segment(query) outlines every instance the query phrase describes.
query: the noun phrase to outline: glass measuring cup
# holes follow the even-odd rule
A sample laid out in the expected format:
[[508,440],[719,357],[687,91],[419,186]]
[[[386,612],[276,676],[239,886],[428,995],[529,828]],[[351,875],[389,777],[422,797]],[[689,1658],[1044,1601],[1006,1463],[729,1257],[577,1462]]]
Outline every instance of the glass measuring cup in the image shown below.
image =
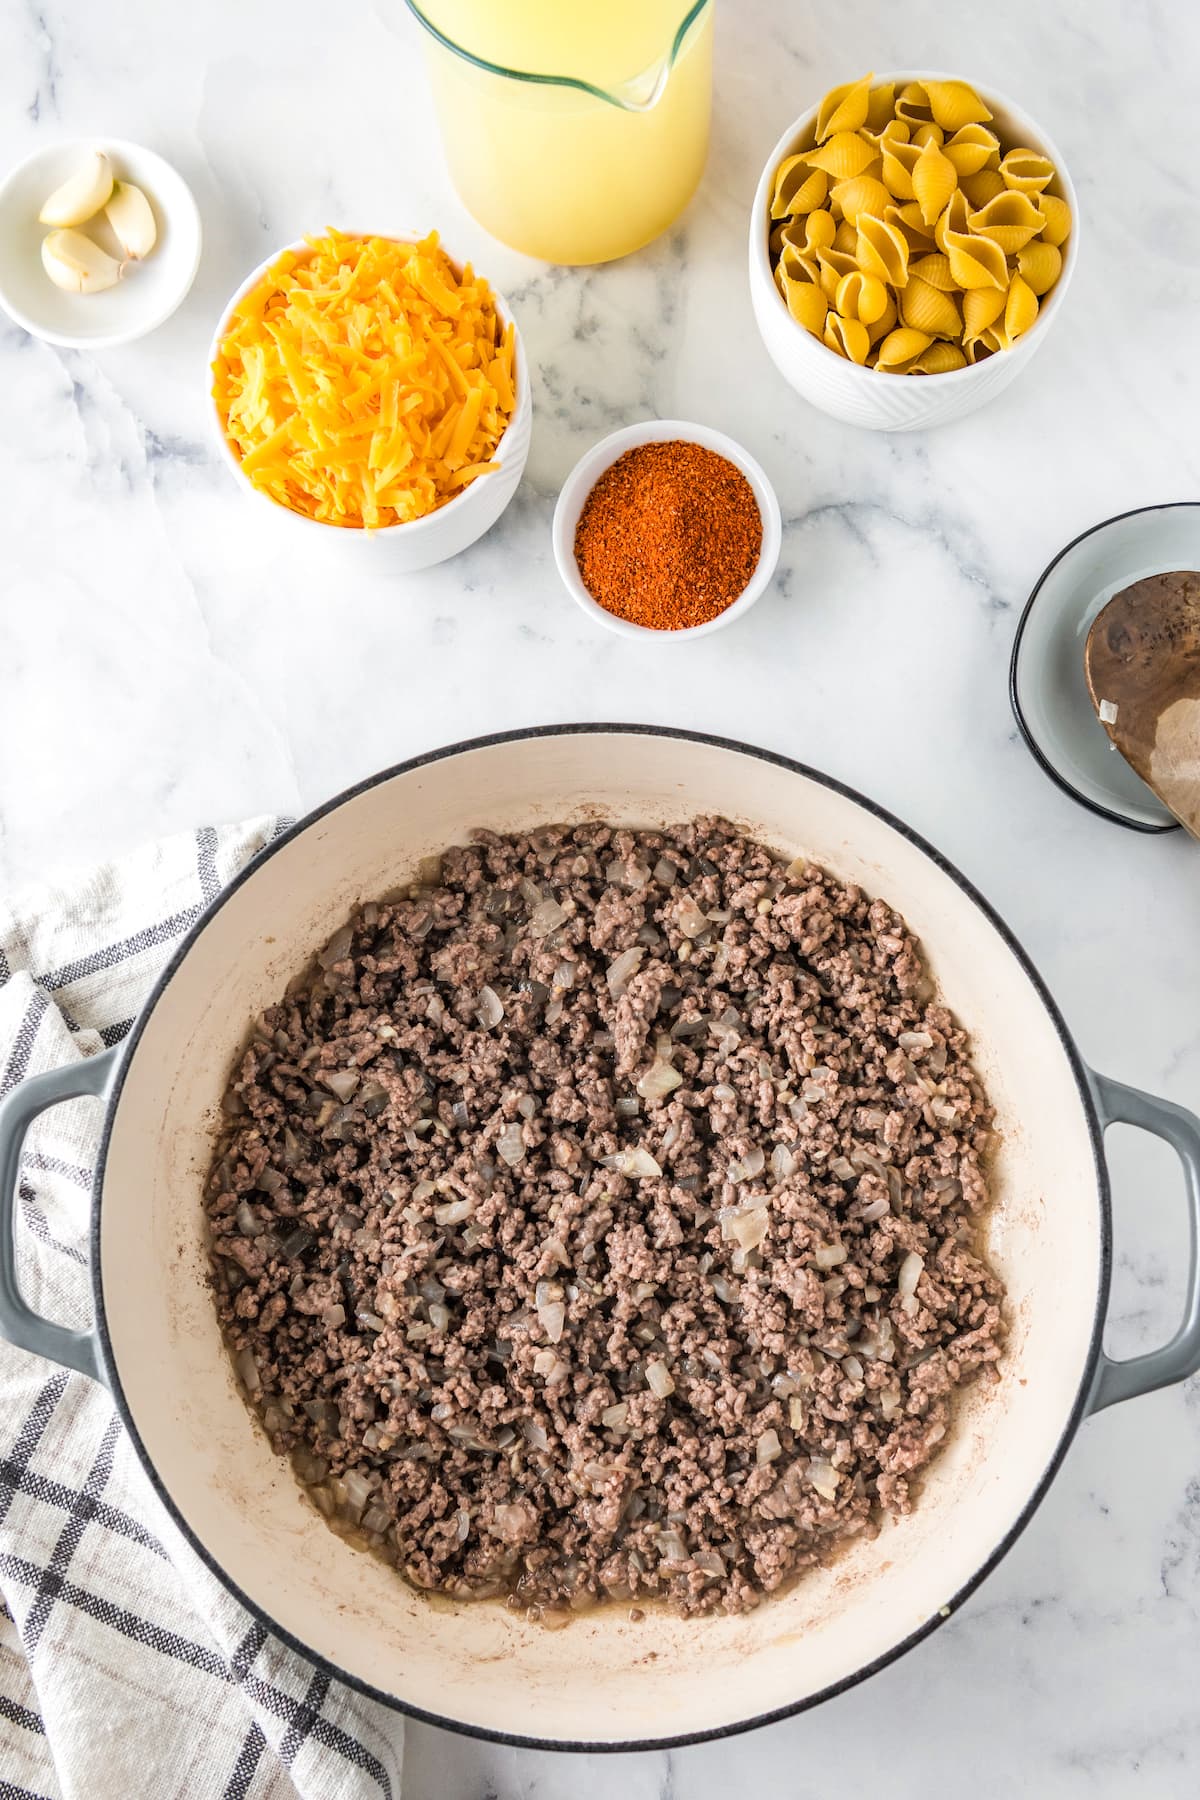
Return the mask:
[[545,261],[567,264],[597,263],[626,255],[657,237],[679,214],[699,182],[707,149],[711,105],[713,0],[475,0],[406,0],[425,31],[429,70],[450,172],[462,200],[480,223],[502,242]]

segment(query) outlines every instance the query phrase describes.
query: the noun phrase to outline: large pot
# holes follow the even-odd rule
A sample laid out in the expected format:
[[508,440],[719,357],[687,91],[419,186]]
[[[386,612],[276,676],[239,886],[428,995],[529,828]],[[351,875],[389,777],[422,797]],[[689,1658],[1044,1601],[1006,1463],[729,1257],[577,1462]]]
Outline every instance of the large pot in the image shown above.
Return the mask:
[[[375,778],[313,814],[266,850],[217,900],[176,951],[123,1049],[27,1082],[0,1107],[0,1330],[9,1340],[106,1382],[153,1485],[210,1569],[272,1630],[335,1675],[390,1705],[443,1724],[517,1742],[592,1748],[662,1746],[731,1732],[808,1707],[875,1671],[921,1639],[967,1596],[1027,1524],[1087,1412],[1186,1376],[1200,1365],[1200,1295],[1195,1252],[1200,1195],[1200,1122],[1179,1108],[1096,1076],[1084,1066],[1045,988],[1013,937],[959,874],[899,822],[825,777],[767,753],[684,733],[597,726],[498,736],[421,758]],[[614,1606],[552,1634],[494,1605],[430,1606],[383,1565],[340,1542],[300,1497],[287,1466],[273,1455],[236,1389],[207,1288],[202,1186],[224,1086],[247,1025],[361,898],[395,887],[428,855],[483,824],[499,831],[589,815],[657,825],[715,810],[790,856],[802,852],[895,904],[921,939],[945,999],[971,1032],[975,1056],[998,1112],[1000,1141],[987,1249],[1008,1285],[1011,1332],[1000,1386],[971,1392],[914,1513],[746,1617],[681,1620],[652,1609],[639,1623]],[[1110,1278],[1110,1205],[1101,1136],[1115,1119],[1140,1125],[1173,1143],[1186,1167],[1193,1246],[1186,1321],[1168,1347],[1118,1363],[1100,1349]],[[16,1161],[24,1129],[50,1103],[85,1092],[107,1099],[91,1235],[95,1331],[72,1334],[31,1314],[15,1286],[12,1241]]]

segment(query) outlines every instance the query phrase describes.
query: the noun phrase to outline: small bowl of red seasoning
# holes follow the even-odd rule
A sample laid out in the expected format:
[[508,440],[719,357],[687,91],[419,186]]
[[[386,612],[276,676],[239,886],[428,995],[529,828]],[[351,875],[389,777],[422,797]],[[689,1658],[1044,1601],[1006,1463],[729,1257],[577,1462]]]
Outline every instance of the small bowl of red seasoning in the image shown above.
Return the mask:
[[563,582],[580,607],[609,629],[627,637],[699,637],[743,617],[767,587],[775,571],[781,544],[781,518],[776,494],[760,465],[723,432],[685,422],[668,420],[639,423],[608,435],[580,460],[561,490],[553,521],[554,554]]

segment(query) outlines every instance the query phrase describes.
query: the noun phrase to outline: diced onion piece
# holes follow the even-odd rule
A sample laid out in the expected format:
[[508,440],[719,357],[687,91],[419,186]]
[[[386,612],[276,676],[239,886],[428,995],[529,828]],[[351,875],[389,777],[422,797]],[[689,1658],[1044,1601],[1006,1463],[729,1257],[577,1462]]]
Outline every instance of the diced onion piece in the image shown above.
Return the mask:
[[838,1244],[820,1245],[815,1254],[814,1261],[817,1267],[823,1270],[833,1269],[847,1260],[848,1250],[844,1245]]
[[787,1180],[794,1174],[797,1166],[795,1157],[787,1145],[779,1144],[772,1151],[770,1162],[772,1175],[778,1181]]
[[548,1348],[537,1352],[533,1364],[534,1373],[544,1378],[548,1386],[558,1385],[565,1380],[569,1371],[569,1366],[558,1354],[556,1350]]
[[645,1099],[652,1100],[664,1097],[682,1084],[683,1076],[667,1061],[657,1058],[649,1070],[637,1083],[637,1092]]
[[733,1241],[744,1252],[757,1248],[763,1241],[767,1234],[769,1220],[767,1211],[761,1208],[745,1209],[722,1209],[720,1217],[723,1237],[726,1241]]
[[765,1166],[765,1154],[761,1146],[753,1146],[743,1157],[733,1159],[728,1166],[727,1175],[730,1182],[737,1183],[753,1178],[760,1174]]
[[601,1413],[601,1423],[609,1430],[619,1433],[624,1433],[628,1428],[628,1401],[623,1401],[610,1406]]
[[551,1344],[556,1344],[561,1340],[565,1327],[566,1310],[563,1301],[553,1301],[537,1307],[538,1318]]
[[756,1462],[761,1466],[774,1462],[782,1453],[782,1447],[777,1433],[774,1428],[769,1428],[759,1435],[756,1445]]
[[822,1459],[814,1458],[810,1460],[807,1472],[807,1479],[821,1497],[829,1501],[836,1500],[837,1494],[838,1475],[832,1464]]
[[675,1391],[675,1383],[665,1362],[660,1359],[651,1359],[646,1363],[645,1374],[647,1385],[658,1398],[665,1399]]
[[630,1150],[623,1150],[599,1159],[601,1165],[629,1178],[656,1177],[662,1174],[661,1167],[649,1152],[640,1146]]
[[476,1015],[481,1026],[485,1029],[490,1030],[500,1023],[504,1016],[505,1007],[492,987],[485,985],[479,992],[479,1004]]
[[606,974],[607,985],[614,998],[618,998],[625,992],[629,982],[638,969],[646,951],[640,946],[632,946],[619,954],[609,965]]
[[901,1264],[897,1281],[898,1291],[902,1299],[914,1295],[921,1274],[924,1268],[924,1259],[916,1252],[909,1252]]
[[901,1032],[896,1040],[900,1048],[906,1051],[931,1048],[933,1044],[933,1038],[928,1032],[922,1031]]
[[504,1542],[519,1542],[528,1529],[529,1523],[529,1515],[528,1506],[520,1503],[497,1504],[494,1509],[492,1533]]
[[531,935],[538,938],[546,937],[566,921],[568,915],[563,907],[552,898],[541,901],[534,909],[530,917],[529,926]]
[[695,939],[710,928],[709,920],[690,895],[685,895],[678,904],[676,911],[676,920],[679,929],[686,939]]
[[433,1216],[436,1224],[440,1226],[451,1226],[459,1224],[473,1215],[475,1208],[475,1202],[471,1197],[457,1199],[434,1208]]
[[503,1162],[510,1167],[516,1167],[525,1157],[526,1151],[521,1125],[514,1121],[505,1126],[496,1140],[496,1151]]

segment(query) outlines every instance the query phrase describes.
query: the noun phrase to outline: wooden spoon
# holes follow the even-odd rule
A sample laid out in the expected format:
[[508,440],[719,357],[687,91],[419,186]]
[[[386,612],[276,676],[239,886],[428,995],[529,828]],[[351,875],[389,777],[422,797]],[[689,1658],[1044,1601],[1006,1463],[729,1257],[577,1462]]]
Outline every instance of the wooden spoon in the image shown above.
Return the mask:
[[1108,736],[1127,761],[1192,835],[1200,837],[1200,572],[1175,571],[1145,578],[1116,594],[1093,620],[1085,647],[1085,670],[1091,697]]

